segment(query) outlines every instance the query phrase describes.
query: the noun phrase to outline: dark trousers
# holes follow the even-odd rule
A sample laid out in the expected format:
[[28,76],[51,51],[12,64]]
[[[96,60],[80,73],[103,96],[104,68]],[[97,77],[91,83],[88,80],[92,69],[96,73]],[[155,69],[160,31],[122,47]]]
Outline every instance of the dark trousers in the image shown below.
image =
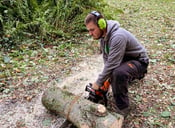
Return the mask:
[[148,64],[143,63],[136,60],[131,60],[126,62],[125,62],[121,64],[118,68],[114,69],[113,73],[112,71],[111,83],[114,99],[115,99],[117,107],[122,110],[123,109],[129,106],[128,88],[128,83],[135,79],[141,79],[143,78],[145,73],[147,72],[147,68]]

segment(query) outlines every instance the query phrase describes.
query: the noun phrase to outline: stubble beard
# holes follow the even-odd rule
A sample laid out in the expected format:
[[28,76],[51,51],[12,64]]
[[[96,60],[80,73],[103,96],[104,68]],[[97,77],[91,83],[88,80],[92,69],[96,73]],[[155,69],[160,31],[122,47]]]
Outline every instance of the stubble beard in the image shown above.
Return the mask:
[[101,29],[100,32],[101,32],[99,36],[100,37],[94,38],[92,39],[96,40],[99,40],[101,37],[102,39],[102,37],[104,33]]

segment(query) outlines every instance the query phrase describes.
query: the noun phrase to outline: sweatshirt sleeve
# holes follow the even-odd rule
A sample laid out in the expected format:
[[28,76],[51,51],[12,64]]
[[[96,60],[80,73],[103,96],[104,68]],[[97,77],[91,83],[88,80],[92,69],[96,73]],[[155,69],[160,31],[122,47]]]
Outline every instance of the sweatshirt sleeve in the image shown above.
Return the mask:
[[99,86],[102,86],[105,80],[109,78],[113,70],[118,67],[121,63],[123,59],[125,52],[126,44],[127,42],[125,37],[121,35],[116,36],[112,37],[110,41],[109,41],[110,43],[109,50],[110,48],[108,58],[105,64],[102,72],[98,77],[98,78],[96,82]]

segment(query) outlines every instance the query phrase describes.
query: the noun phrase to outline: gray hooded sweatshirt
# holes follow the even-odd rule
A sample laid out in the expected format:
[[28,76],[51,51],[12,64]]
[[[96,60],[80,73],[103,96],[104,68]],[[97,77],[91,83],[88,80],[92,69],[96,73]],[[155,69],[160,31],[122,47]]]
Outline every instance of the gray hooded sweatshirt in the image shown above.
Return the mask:
[[137,58],[137,60],[144,62],[148,62],[148,56],[145,49],[134,36],[133,34],[132,34],[128,31],[120,27],[119,23],[117,21],[109,20],[107,22],[107,33],[105,37],[100,39],[100,46],[103,54],[104,66],[102,73],[99,76],[96,82],[99,86],[102,86],[104,82],[105,81],[109,78],[115,68],[119,67],[122,62],[124,57]]

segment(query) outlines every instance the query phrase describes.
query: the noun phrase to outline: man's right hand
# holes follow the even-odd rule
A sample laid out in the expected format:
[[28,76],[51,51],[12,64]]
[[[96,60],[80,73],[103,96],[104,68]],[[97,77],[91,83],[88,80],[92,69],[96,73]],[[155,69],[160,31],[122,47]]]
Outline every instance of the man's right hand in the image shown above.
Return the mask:
[[93,82],[92,87],[94,90],[99,90],[100,87],[98,87],[100,86],[95,83],[94,84]]

